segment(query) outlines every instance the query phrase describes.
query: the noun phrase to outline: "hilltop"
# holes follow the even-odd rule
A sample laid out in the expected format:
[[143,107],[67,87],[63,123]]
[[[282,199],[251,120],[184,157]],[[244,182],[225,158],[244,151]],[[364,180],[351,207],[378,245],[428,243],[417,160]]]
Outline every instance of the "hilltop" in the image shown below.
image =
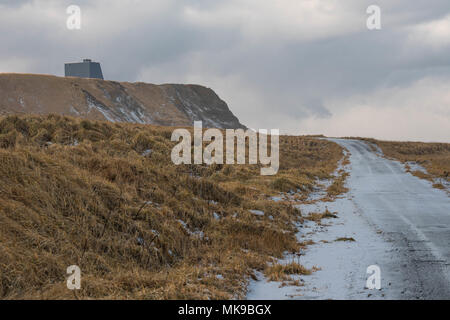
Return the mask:
[[197,85],[166,84],[158,85],[139,82],[135,83],[68,77],[59,77],[47,75],[23,74],[0,74],[0,114],[6,115],[11,114],[56,114],[80,117],[92,120],[107,120],[113,122],[129,122],[169,126],[192,126],[194,120],[203,120],[203,127],[228,128],[245,128],[229,109],[226,103],[211,89]]

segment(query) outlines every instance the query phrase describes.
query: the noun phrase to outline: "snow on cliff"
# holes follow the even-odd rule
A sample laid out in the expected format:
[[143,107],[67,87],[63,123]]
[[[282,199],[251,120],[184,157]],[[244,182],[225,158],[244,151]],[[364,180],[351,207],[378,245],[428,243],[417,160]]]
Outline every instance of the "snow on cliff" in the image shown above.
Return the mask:
[[44,75],[18,74],[0,74],[0,114],[22,113],[41,114],[55,113],[97,120],[105,120],[113,122],[132,122],[136,123],[175,126],[192,126],[194,121],[202,120],[204,127],[227,128],[245,128],[229,109],[226,103],[211,89],[197,85],[166,84],[158,85],[143,83],[132,83],[68,77],[66,78]]

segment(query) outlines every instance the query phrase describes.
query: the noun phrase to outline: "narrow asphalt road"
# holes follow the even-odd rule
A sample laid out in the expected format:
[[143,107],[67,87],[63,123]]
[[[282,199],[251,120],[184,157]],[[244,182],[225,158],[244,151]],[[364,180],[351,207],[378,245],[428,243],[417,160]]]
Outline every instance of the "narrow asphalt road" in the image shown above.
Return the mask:
[[[440,299],[450,299],[450,198],[445,191],[432,188],[429,182],[406,173],[402,165],[398,162],[386,159],[378,155],[364,141],[341,139],[330,139],[345,148],[351,153],[350,160],[350,174],[348,178],[349,196],[355,205],[357,211],[388,239],[397,252],[395,261],[391,265],[397,273],[401,273],[403,285],[410,294],[403,298]],[[385,270],[389,273],[394,270]]]
[[[304,216],[312,212],[322,212],[328,210],[337,214],[337,219],[327,219],[318,224],[306,221],[300,226],[297,236],[300,241],[312,241],[300,261],[307,268],[319,267],[310,275],[293,277],[302,281],[302,286],[288,285],[269,281],[261,274],[249,283],[248,299],[450,299],[450,199],[446,191],[433,188],[430,182],[416,177],[406,172],[402,164],[382,157],[379,152],[374,152],[367,143],[359,140],[329,139],[339,144],[350,152],[350,163],[343,167],[349,174],[346,183],[349,191],[332,202],[320,201],[309,204],[302,204],[298,206]],[[371,290],[367,289],[367,267],[377,265],[381,271],[381,290]],[[289,263],[293,258],[288,256],[280,262]],[[337,241],[337,239],[352,239],[355,241]]]

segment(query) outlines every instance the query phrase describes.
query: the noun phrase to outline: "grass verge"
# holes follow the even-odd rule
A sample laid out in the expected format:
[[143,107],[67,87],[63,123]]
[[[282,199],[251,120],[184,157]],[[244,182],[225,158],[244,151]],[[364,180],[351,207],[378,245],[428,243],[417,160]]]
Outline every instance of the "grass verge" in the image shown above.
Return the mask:
[[[260,176],[259,165],[173,165],[169,156],[175,143],[169,140],[174,128],[135,124],[98,122],[53,115],[45,116],[11,116],[0,118],[0,299],[228,299],[244,297],[247,281],[255,269],[263,271],[269,262],[282,257],[284,253],[297,251],[301,245],[297,241],[295,223],[301,219],[300,211],[288,203],[269,201],[269,197],[287,189],[307,195],[319,179],[330,177],[342,155],[342,149],[334,143],[310,137],[280,136],[280,171],[274,177]],[[75,294],[66,288],[66,267],[76,264],[82,270],[82,288]],[[261,210],[263,215],[255,215],[249,210]]]

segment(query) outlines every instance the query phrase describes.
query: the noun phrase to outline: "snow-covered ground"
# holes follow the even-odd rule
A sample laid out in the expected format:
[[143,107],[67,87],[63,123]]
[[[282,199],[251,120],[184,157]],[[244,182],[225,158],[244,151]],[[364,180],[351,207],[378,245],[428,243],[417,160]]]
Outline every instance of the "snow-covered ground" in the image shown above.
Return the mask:
[[[285,286],[279,289],[280,282],[267,282],[261,273],[257,275],[260,281],[252,281],[249,287],[248,299],[349,299],[382,298],[391,293],[383,288],[393,282],[393,277],[383,273],[382,290],[370,290],[365,288],[367,276],[366,271],[369,265],[379,265],[382,271],[396,253],[391,243],[383,239],[377,232],[358,212],[350,198],[338,198],[335,202],[319,202],[315,204],[299,206],[304,216],[311,212],[323,212],[327,209],[331,212],[337,212],[338,218],[322,219],[322,226],[312,221],[306,221],[297,236],[300,241],[312,240],[316,244],[309,245],[304,255],[300,259],[300,263],[308,268],[319,267],[321,269],[308,276],[297,276],[293,278],[303,280],[303,286]],[[339,238],[352,238],[356,241],[335,241]],[[285,262],[289,261],[290,257],[286,257]]]
[[[346,169],[351,173],[347,181],[349,192],[333,202],[317,202],[313,204],[300,206],[304,217],[310,212],[323,212],[327,209],[337,213],[337,219],[322,219],[322,226],[312,222],[305,223],[298,233],[299,241],[312,240],[316,243],[309,246],[299,262],[310,269],[315,266],[321,269],[308,276],[297,276],[293,278],[303,280],[303,286],[282,286],[277,282],[267,282],[262,274],[257,274],[259,280],[250,282],[247,299],[411,299],[450,298],[449,266],[450,262],[450,200],[444,191],[432,188],[430,183],[406,173],[404,167],[399,163],[383,158],[361,140],[333,140],[351,151],[350,164]],[[381,290],[370,290],[365,287],[368,276],[366,268],[372,265],[380,266],[381,273]],[[352,238],[356,241],[335,241],[339,238]],[[285,262],[293,258],[287,256]]]

